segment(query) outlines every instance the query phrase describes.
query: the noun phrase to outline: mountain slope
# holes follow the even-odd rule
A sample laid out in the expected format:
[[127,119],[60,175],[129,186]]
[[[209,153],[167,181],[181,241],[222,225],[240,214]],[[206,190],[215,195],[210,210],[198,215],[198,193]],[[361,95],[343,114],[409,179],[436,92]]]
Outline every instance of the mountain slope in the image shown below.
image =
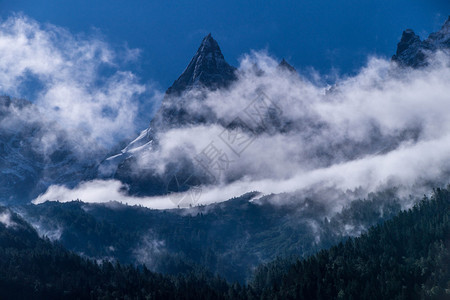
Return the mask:
[[175,277],[164,276],[151,272],[145,267],[138,269],[134,267],[115,264],[105,261],[99,264],[93,261],[79,256],[48,240],[40,239],[35,231],[19,217],[7,209],[0,207],[0,299],[181,299],[223,299],[227,295],[228,285],[224,281],[205,272],[199,271],[185,274]]
[[4,299],[23,299],[83,298],[132,298],[175,299],[179,298],[188,299],[422,299],[448,299],[450,292],[450,191],[446,189],[436,189],[431,199],[425,199],[411,209],[401,213],[391,220],[371,228],[366,234],[318,253],[306,259],[299,260],[293,264],[288,260],[279,259],[258,268],[250,285],[230,284],[203,271],[188,272],[177,276],[163,276],[148,271],[145,267],[141,270],[126,266],[104,262],[100,265],[71,253],[56,245],[39,238],[33,229],[17,216],[8,210],[0,207],[0,296]]
[[[155,271],[167,273],[172,273],[180,269],[190,269],[192,264],[203,266],[213,273],[217,273],[231,281],[245,282],[250,276],[252,271],[258,264],[272,260],[279,256],[303,257],[365,231],[371,226],[392,217],[400,211],[399,200],[395,198],[394,191],[370,195],[367,200],[354,201],[337,214],[332,216],[329,207],[313,198],[288,195],[276,195],[291,204],[282,205],[271,203],[273,196],[268,196],[258,199],[255,192],[221,203],[187,209],[155,210],[139,207],[129,207],[118,203],[100,204],[87,204],[77,201],[69,203],[61,203],[49,202],[38,205],[28,205],[16,208],[19,213],[38,229],[41,234],[52,237],[71,250],[98,259],[112,257],[123,263],[145,263]],[[179,260],[190,263],[180,267],[174,267]]]

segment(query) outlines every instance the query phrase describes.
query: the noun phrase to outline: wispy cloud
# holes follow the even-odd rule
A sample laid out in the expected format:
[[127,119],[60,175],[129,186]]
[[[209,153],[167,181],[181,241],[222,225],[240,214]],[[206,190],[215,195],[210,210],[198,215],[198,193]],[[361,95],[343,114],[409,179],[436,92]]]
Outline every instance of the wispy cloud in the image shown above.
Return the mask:
[[[109,147],[119,140],[136,134],[136,118],[140,104],[145,96],[148,102],[159,102],[161,94],[150,84],[142,84],[137,76],[124,68],[127,62],[139,58],[139,51],[125,48],[121,49],[113,48],[98,35],[73,34],[63,28],[47,24],[41,24],[23,15],[15,15],[0,23],[0,93],[20,98],[27,97],[34,102],[42,114],[38,116],[34,113],[23,118],[40,118],[42,122],[50,120],[57,122],[60,127],[67,132],[67,140],[74,136],[73,142],[78,145],[83,144],[83,150],[88,151],[94,149],[94,143]],[[46,140],[49,144],[53,138],[46,136]],[[15,114],[22,114],[20,110]]]
[[77,199],[89,203],[98,203],[116,201],[131,205],[141,205],[156,208],[172,208],[176,207],[167,197],[135,197],[127,195],[127,186],[117,180],[92,180],[94,181],[83,182],[71,190],[65,186],[54,185],[49,187],[45,193],[33,200],[34,205],[48,201],[52,201],[69,202]]
[[12,227],[13,228],[19,225],[13,221],[12,221],[11,217],[12,217],[10,212],[6,210],[5,212],[0,213],[0,223],[4,225],[5,227],[10,228]]

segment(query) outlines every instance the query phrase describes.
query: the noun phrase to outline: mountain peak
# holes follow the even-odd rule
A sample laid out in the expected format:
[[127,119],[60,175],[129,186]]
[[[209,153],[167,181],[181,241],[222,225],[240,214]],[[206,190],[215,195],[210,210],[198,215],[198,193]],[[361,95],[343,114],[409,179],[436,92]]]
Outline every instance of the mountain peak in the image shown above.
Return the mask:
[[181,75],[166,92],[166,94],[178,94],[195,86],[203,86],[212,89],[224,87],[236,79],[235,72],[235,68],[229,65],[225,60],[217,41],[212,36],[210,32],[208,35],[204,37],[196,53],[191,60],[187,67]]
[[396,55],[401,55],[407,48],[416,43],[420,43],[421,41],[419,36],[415,34],[413,30],[411,29],[405,29],[407,30],[403,31],[401,39],[399,43],[398,43]]
[[403,31],[401,39],[397,46],[396,54],[392,58],[393,61],[395,61],[401,65],[406,66],[415,67],[413,68],[419,67],[425,64],[425,55],[422,50],[423,50],[423,43],[418,35],[416,35],[412,29],[407,29]]
[[413,30],[408,29],[403,32],[401,39],[397,46],[396,54],[391,59],[403,66],[407,66],[415,68],[427,65],[427,56],[432,53],[438,50],[450,49],[450,15],[439,31],[430,34],[426,40],[422,41],[419,36],[415,34]]
[[204,37],[202,41],[201,46],[207,46],[213,44],[213,43],[217,44],[217,43],[213,38],[211,33],[210,33]]
[[281,69],[287,70],[292,72],[296,72],[295,68],[291,65],[283,58],[281,62],[279,63],[278,67]]

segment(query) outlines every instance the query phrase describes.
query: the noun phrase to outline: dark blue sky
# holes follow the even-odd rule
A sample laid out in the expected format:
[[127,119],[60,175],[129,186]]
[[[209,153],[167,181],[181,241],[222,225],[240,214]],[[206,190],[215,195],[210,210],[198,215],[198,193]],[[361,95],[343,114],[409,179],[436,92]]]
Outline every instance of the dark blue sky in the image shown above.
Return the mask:
[[372,0],[263,1],[197,1],[80,0],[76,1],[44,0],[0,0],[0,13],[3,19],[15,12],[20,12],[40,22],[46,22],[67,28],[74,33],[91,33],[99,30],[110,43],[117,46],[127,43],[130,48],[142,49],[142,57],[133,70],[145,80],[157,81],[163,89],[167,88],[182,72],[195,52],[203,36],[210,32],[219,43],[228,62],[236,66],[241,55],[253,49],[267,49],[269,53],[279,58],[284,57],[298,69],[304,69],[311,66],[323,73],[329,73],[333,67],[341,73],[351,73],[365,63],[368,55],[375,54],[390,57],[394,51],[403,29],[412,28],[423,37],[440,28],[450,12],[450,0]]

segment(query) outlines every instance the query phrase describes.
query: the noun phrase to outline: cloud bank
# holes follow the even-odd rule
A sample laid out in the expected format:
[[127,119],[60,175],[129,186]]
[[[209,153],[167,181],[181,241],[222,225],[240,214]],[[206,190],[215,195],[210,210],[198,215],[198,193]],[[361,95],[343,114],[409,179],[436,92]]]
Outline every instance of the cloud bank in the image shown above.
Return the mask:
[[48,201],[52,201],[69,202],[75,200],[80,200],[89,203],[98,203],[114,201],[122,202],[123,204],[148,206],[154,208],[172,208],[176,206],[166,197],[134,197],[126,195],[126,185],[117,180],[94,180],[81,183],[73,189],[68,188],[62,185],[51,185],[46,192],[33,200],[34,205]]
[[[394,186],[400,187],[403,195],[427,192],[430,186],[447,184],[450,167],[450,75],[449,53],[439,52],[430,59],[430,64],[425,69],[402,69],[384,58],[371,58],[356,76],[338,78],[333,86],[326,85],[318,78],[313,82],[297,74],[279,68],[277,60],[264,52],[253,52],[242,57],[238,70],[240,78],[229,89],[213,91],[192,91],[182,96],[188,112],[195,114],[206,108],[213,113],[215,122],[188,125],[161,131],[157,134],[158,145],[149,150],[132,152],[136,159],[135,170],[151,170],[151,174],[164,174],[180,160],[193,160],[212,143],[229,158],[227,166],[223,168],[213,184],[205,184],[202,188],[198,203],[220,202],[249,191],[259,191],[265,194],[290,192],[294,194],[313,187],[320,189],[331,187],[345,191],[359,189],[367,193]],[[83,183],[71,190],[55,185],[38,198],[35,203],[51,200],[68,201],[78,198],[84,201],[95,202],[115,200],[157,208],[174,207],[172,196],[138,197],[126,195],[126,186],[115,180]],[[243,134],[255,138],[238,156],[220,137],[227,125],[238,117],[250,127],[253,121],[245,111],[262,92],[281,113],[274,119],[268,118],[263,131],[248,131]],[[343,198],[339,206],[346,205]],[[182,197],[189,197],[187,191]]]

